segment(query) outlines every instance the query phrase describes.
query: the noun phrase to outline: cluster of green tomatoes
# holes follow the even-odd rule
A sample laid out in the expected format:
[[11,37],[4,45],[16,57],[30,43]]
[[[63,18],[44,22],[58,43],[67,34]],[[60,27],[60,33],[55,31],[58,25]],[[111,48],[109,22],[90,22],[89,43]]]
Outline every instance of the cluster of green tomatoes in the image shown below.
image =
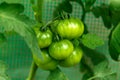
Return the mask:
[[83,55],[83,52],[80,46],[75,46],[72,41],[73,39],[77,39],[77,38],[81,37],[82,33],[83,35],[84,30],[84,26],[81,20],[76,18],[68,18],[70,19],[58,20],[54,21],[54,23],[52,23],[54,26],[51,25],[50,27],[43,30],[41,29],[44,27],[36,28],[36,29],[34,28],[40,49],[41,49],[41,53],[43,57],[43,60],[39,59],[36,55],[33,55],[33,58],[38,67],[42,68],[40,69],[49,70],[53,70],[57,68],[58,66],[65,67],[71,67],[76,65],[80,62]]

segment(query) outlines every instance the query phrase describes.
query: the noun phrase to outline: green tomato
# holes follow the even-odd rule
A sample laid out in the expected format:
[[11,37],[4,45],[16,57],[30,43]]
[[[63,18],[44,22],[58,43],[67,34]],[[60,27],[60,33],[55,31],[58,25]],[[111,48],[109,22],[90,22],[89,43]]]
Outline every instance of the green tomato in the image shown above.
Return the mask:
[[60,66],[65,67],[69,67],[77,65],[81,60],[82,56],[83,56],[83,52],[81,48],[80,47],[76,47],[76,49],[75,47],[71,55],[65,59],[60,62]]
[[64,39],[66,40],[57,41],[59,42],[54,42],[50,45],[49,50],[49,52],[50,56],[57,60],[62,60],[68,57],[72,52],[74,48],[72,43],[68,40]]
[[84,31],[84,26],[81,20],[79,19],[73,18],[69,18],[71,19],[65,19],[60,21],[57,27],[57,31],[60,36],[64,38],[71,39],[80,37],[83,33]]
[[39,31],[39,33],[37,35],[38,43],[40,48],[45,48],[49,46],[52,42],[52,33],[49,29],[45,31]]
[[44,70],[52,70],[56,69],[58,62],[56,60],[49,56],[49,55],[48,51],[44,50],[41,51],[41,52],[43,59],[44,60],[39,59],[36,55],[33,55],[33,58],[38,67],[39,67]]
[[109,5],[111,10],[114,11],[120,11],[120,0],[110,0],[110,1]]

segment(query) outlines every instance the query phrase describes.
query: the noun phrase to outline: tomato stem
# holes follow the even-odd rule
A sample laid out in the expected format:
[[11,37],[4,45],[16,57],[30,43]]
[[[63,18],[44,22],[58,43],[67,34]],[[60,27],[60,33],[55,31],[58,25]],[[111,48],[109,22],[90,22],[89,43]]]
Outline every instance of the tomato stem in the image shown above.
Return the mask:
[[45,0],[37,0],[38,12],[38,21],[41,22],[42,20],[42,9],[44,1]]
[[98,76],[94,76],[92,77],[91,77],[88,79],[86,80],[92,80],[96,78]]
[[56,32],[54,39],[53,37],[53,41],[59,41],[63,39],[64,38],[60,37]]
[[62,17],[60,18],[64,20],[65,19],[69,19],[70,17],[70,15],[66,12],[62,10],[63,11],[59,12],[59,15]]
[[83,21],[85,29],[84,33],[88,33],[88,32],[85,22],[86,13],[87,13],[85,9],[85,7],[82,1],[83,0],[80,0],[79,4],[80,4],[82,8],[82,12],[83,12],[81,20]]
[[32,5],[35,4],[35,0],[30,0],[30,2]]
[[32,63],[30,71],[27,79],[25,80],[33,80],[35,76],[36,70],[37,72],[38,67],[33,60]]
[[51,24],[61,16],[58,16],[54,18],[44,25],[41,29],[42,30],[44,30]]
[[72,42],[75,47],[78,47],[80,43],[78,39],[73,39]]
[[58,42],[60,39],[58,35],[56,33],[56,38]]
[[31,2],[33,11],[34,11],[34,15],[36,20],[41,23],[42,21],[42,9],[44,1],[45,0],[37,0],[37,5],[34,0],[29,1]]

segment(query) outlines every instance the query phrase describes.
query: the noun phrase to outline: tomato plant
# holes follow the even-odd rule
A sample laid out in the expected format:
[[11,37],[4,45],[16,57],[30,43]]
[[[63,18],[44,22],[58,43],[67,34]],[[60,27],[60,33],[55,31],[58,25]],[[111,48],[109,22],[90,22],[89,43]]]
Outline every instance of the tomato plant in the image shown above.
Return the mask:
[[[119,13],[120,15],[120,0],[109,0],[109,3],[103,3],[100,5],[96,5],[96,0],[62,0],[58,1],[52,0],[46,1],[48,0],[30,0],[27,4],[30,4],[29,8],[30,9],[26,8],[26,4],[25,4],[21,3],[21,0],[1,0],[0,3],[0,56],[2,52],[2,56],[0,58],[6,61],[5,59],[8,59],[12,57],[16,54],[18,55],[17,48],[21,48],[19,50],[24,52],[20,52],[20,60],[25,61],[25,58],[28,57],[30,58],[25,50],[30,49],[31,50],[27,52],[32,54],[32,65],[29,72],[28,77],[26,80],[32,80],[36,79],[37,80],[37,78],[35,78],[37,69],[42,68],[40,69],[47,70],[44,72],[49,72],[49,76],[45,79],[50,80],[67,80],[72,79],[77,80],[77,71],[78,71],[80,71],[79,77],[80,76],[81,76],[79,80],[115,80],[120,79],[119,73],[117,68],[116,70],[116,68],[118,65],[120,53],[120,18]],[[17,34],[18,36],[23,38],[22,41],[23,39],[26,43],[26,47],[22,48],[19,46],[25,46],[20,42],[19,45],[17,44],[19,47],[14,47],[16,51],[11,54],[10,50],[13,51],[13,47],[11,48],[9,45],[13,45],[13,43],[9,42],[9,37],[11,37],[11,35],[16,37]],[[0,60],[0,80],[10,80],[9,76],[6,73],[6,68],[7,68],[4,63]],[[54,9],[49,9],[45,9],[46,3],[45,5],[43,4],[47,2],[49,2],[54,3],[52,2],[58,3],[60,3],[53,8]],[[73,71],[74,71],[73,76],[69,75],[68,71],[68,76],[67,77],[63,71],[64,67],[68,69],[73,69],[78,70],[76,71],[72,70],[69,71]],[[52,13],[52,10],[53,10],[53,15],[50,14],[48,20],[42,19],[48,17],[48,15],[42,13],[46,13],[46,12],[42,12],[43,10],[47,10],[47,14],[48,13]],[[107,40],[103,39],[98,35],[97,35],[98,28],[101,36],[103,37],[107,35]],[[26,68],[19,70],[16,72],[21,72],[21,74],[25,74]],[[100,20],[98,19],[103,20],[98,22],[103,22],[104,25],[97,25],[96,21]],[[26,11],[31,12],[30,16],[26,15]],[[10,70],[9,74],[14,75],[12,72],[15,72]],[[115,70],[111,65],[111,64],[115,64]],[[40,76],[36,76],[40,78],[38,79],[45,80]],[[106,34],[101,34],[102,33],[104,32],[103,29],[108,31],[104,33]],[[21,53],[25,55],[21,59]],[[75,7],[80,6],[80,9],[79,9]],[[6,44],[7,40],[8,41],[8,45],[7,45]],[[6,53],[10,53],[7,56]],[[90,18],[96,18],[92,21],[93,19]],[[9,46],[7,50],[7,47],[5,46]],[[7,61],[9,62],[7,63],[11,62],[13,61]],[[69,68],[69,67],[73,67],[74,68]],[[20,80],[20,78],[16,77]],[[51,4],[50,7],[48,8],[51,8]],[[109,57],[109,54],[106,53],[110,53]],[[18,58],[17,56],[14,57]],[[6,57],[9,56],[9,58]],[[93,13],[92,17],[91,16]],[[104,49],[105,51],[102,50]],[[116,61],[115,63],[113,62]],[[27,66],[29,65],[28,63]],[[42,74],[45,75],[47,74]]]

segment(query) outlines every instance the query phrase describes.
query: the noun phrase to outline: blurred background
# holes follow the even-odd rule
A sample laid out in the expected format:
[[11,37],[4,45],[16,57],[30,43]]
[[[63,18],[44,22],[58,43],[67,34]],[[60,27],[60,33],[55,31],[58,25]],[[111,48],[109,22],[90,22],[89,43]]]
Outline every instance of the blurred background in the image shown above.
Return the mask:
[[[32,55],[30,50],[27,46],[24,40],[18,35],[14,35],[6,38],[8,38],[8,44],[3,45],[5,46],[0,47],[0,60],[6,61],[4,62],[7,63],[9,67],[8,70],[8,74],[12,79],[10,80],[25,80],[29,72],[30,67],[32,60]],[[108,56],[110,63],[111,66],[112,64],[112,69],[116,71],[120,74],[120,62],[119,64],[113,61],[109,55],[108,48],[107,43],[108,45],[108,36],[110,32],[111,31],[106,28],[105,28],[101,18],[95,18],[93,14],[92,13],[88,13],[85,20],[86,25],[87,23],[88,29],[91,33],[94,33],[101,37],[105,42],[105,44],[96,49],[98,51],[106,55],[107,58]],[[42,11],[43,11],[43,18],[42,18],[44,22],[46,22],[52,19],[53,15],[53,11],[55,8],[62,0],[45,0]],[[81,80],[82,75],[79,71],[79,65],[77,65],[77,66],[69,68],[62,68],[62,71],[67,75],[70,80]],[[20,0],[22,4],[26,7],[24,13],[31,18],[34,19],[33,12],[31,12],[31,9],[30,0]],[[73,2],[72,4],[73,6],[73,10],[72,15],[75,17],[79,17],[80,19],[82,14],[81,5],[80,7],[78,3]],[[34,80],[45,80],[49,73],[48,71],[43,71],[45,70],[38,69],[37,74],[35,78],[37,78]],[[96,5],[101,5],[99,4],[104,3],[108,4],[109,3],[108,0],[97,0],[95,4]],[[120,75],[118,75],[117,80],[119,80],[120,79]]]

